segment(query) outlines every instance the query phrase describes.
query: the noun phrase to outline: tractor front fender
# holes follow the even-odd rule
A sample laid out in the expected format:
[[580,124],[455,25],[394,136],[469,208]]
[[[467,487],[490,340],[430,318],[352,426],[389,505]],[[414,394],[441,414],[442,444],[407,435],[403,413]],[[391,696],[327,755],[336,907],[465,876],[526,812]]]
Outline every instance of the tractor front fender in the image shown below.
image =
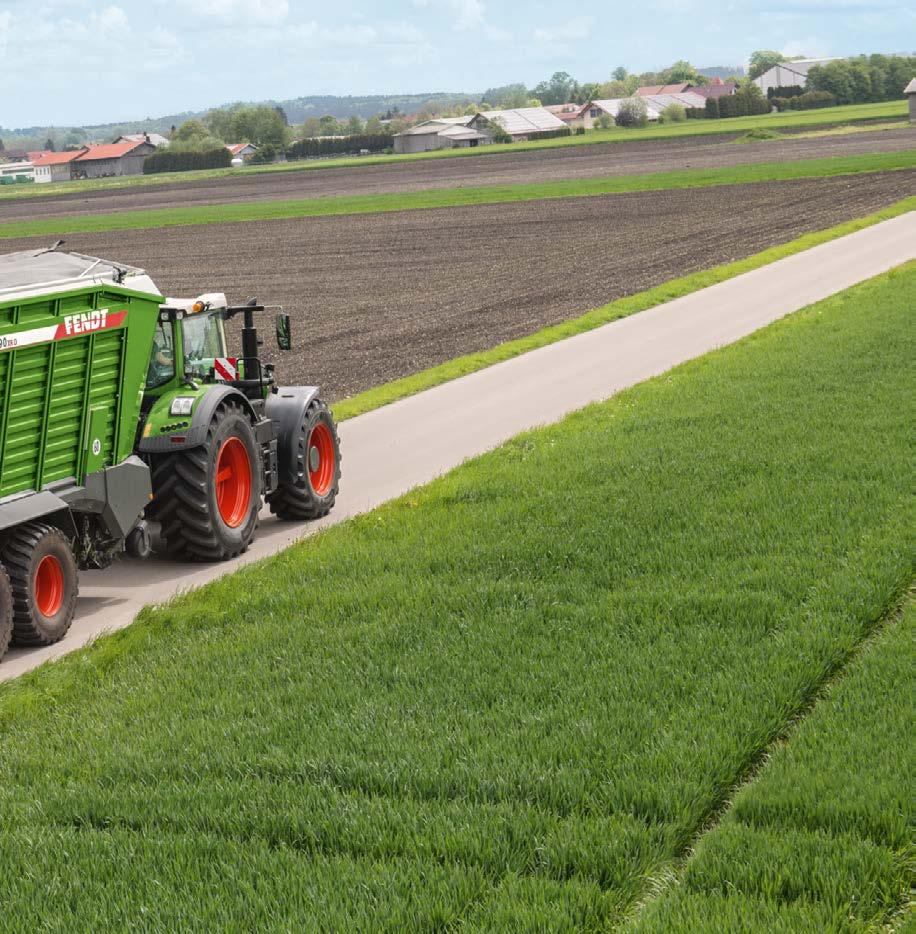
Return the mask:
[[200,389],[190,419],[186,416],[172,416],[169,411],[174,397],[194,395],[194,391],[186,388],[164,396],[158,400],[148,415],[145,427],[138,448],[141,454],[161,454],[190,449],[206,444],[209,427],[218,407],[227,401],[242,407],[254,424],[260,420],[251,403],[239,390],[223,385],[209,385]]
[[280,479],[292,483],[296,481],[299,472],[298,463],[298,437],[309,405],[318,397],[319,388],[311,385],[306,387],[280,387],[268,396],[266,403],[266,416],[274,423],[278,445],[278,466]]

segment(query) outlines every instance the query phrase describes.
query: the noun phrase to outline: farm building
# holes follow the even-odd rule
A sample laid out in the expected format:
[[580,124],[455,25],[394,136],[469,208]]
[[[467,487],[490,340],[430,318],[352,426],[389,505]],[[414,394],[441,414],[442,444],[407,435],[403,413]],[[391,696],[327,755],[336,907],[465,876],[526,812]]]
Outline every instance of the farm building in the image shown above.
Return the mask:
[[730,96],[736,93],[738,87],[737,82],[731,80],[725,81],[718,76],[710,80],[708,84],[689,87],[690,91],[699,95],[706,99],[712,98],[718,99],[724,96]]
[[147,142],[158,148],[168,146],[170,141],[167,137],[157,133],[137,133],[120,136],[115,142],[117,143],[132,142]]
[[238,143],[236,144],[229,144],[225,146],[230,153],[233,159],[239,158],[246,162],[252,158],[257,151],[257,147],[249,143]]
[[692,89],[692,85],[688,83],[673,84],[649,86],[638,87],[635,92],[635,96],[648,97],[663,94],[677,94],[685,92]]
[[825,58],[821,59],[805,59],[777,64],[766,71],[753,80],[766,96],[771,89],[796,86],[804,88],[807,84],[807,76],[810,68],[817,65],[823,65],[836,60],[832,58]]
[[446,148],[459,148],[476,146],[491,143],[490,122],[498,122],[515,142],[564,130],[566,123],[542,107],[495,110],[460,117],[438,118],[424,122],[394,137],[394,152],[403,153],[420,152]]
[[[705,108],[706,99],[692,90],[680,93],[671,93],[639,96],[646,106],[647,116],[650,121],[657,121],[665,107],[671,104],[678,104],[686,108]],[[615,120],[620,106],[626,98],[594,100],[583,107],[581,112],[582,124],[587,129],[593,128],[603,115],[608,116]]]
[[28,183],[35,182],[35,171],[31,163],[27,161],[18,161],[12,162],[0,163],[0,184],[5,185],[19,183]]
[[142,174],[144,161],[157,150],[151,143],[130,141],[118,143],[92,146],[78,156],[72,163],[74,178],[94,178],[136,175]]
[[908,99],[910,123],[916,123],[916,78],[913,78],[909,83],[905,89],[904,92]]
[[36,153],[30,160],[35,170],[35,181],[39,184],[62,181],[69,181],[72,177],[73,162],[81,155],[89,150],[84,148],[79,150],[64,152],[52,152],[48,151]]

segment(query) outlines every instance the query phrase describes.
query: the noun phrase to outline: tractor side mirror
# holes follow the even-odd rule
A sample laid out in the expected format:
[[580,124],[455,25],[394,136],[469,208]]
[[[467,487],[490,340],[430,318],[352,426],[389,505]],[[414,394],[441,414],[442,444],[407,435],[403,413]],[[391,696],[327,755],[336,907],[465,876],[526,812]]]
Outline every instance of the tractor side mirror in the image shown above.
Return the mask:
[[278,348],[282,351],[289,351],[292,349],[291,332],[291,324],[290,315],[282,312],[277,315],[276,322],[276,336]]

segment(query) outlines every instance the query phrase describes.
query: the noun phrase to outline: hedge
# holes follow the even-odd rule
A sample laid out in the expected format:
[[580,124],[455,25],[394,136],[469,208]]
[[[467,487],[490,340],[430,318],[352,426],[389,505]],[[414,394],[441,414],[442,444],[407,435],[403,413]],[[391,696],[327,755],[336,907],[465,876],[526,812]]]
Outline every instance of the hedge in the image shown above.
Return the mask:
[[287,155],[292,158],[310,158],[331,155],[357,154],[364,150],[370,152],[380,152],[393,147],[393,137],[389,134],[360,134],[343,137],[322,137],[310,138],[297,141],[288,148]]
[[801,110],[814,109],[834,106],[838,102],[833,94],[823,91],[809,91],[798,96],[788,97],[773,97],[771,102],[779,111],[792,110]]
[[772,100],[777,97],[782,98],[791,98],[801,96],[804,92],[804,87],[797,85],[790,86],[774,87],[768,88],[767,93],[768,99]]
[[764,114],[769,113],[773,107],[763,96],[755,97],[740,93],[728,96],[724,96],[718,99],[719,116],[723,118]]
[[220,148],[199,152],[188,152],[158,151],[147,158],[143,166],[143,174],[150,174],[230,167],[232,156],[228,149]]

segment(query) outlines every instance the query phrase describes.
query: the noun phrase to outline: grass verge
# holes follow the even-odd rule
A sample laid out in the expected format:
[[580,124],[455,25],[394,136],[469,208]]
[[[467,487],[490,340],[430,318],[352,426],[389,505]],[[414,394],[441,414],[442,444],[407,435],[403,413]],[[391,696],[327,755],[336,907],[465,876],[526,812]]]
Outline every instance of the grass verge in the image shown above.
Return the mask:
[[765,127],[754,128],[732,142],[739,144],[770,140],[805,139],[853,135],[865,132],[873,132],[891,130],[907,129],[910,125],[908,121],[894,121],[890,122],[859,124],[845,124],[838,126],[801,132],[784,133],[776,129]]
[[163,184],[175,184],[211,179],[279,172],[359,167],[442,158],[497,156],[525,151],[585,145],[738,133],[761,126],[777,129],[789,129],[801,126],[827,126],[839,123],[872,121],[884,118],[907,117],[907,103],[902,100],[875,104],[851,105],[814,111],[781,113],[716,120],[692,120],[682,124],[666,124],[635,129],[594,130],[584,135],[473,149],[445,150],[416,154],[334,158],[234,169],[201,170],[190,172],[32,186],[0,192],[0,201],[24,197],[46,196],[91,190],[127,188]]
[[811,233],[743,259],[669,281],[652,289],[614,301],[569,321],[545,328],[528,336],[500,344],[493,348],[456,358],[439,365],[365,391],[334,404],[334,415],[339,420],[344,420],[541,347],[683,296],[768,264],[916,209],[916,197],[910,197],[873,214],[821,231]]
[[870,172],[904,170],[916,167],[916,149],[908,151],[738,166],[721,169],[698,169],[605,178],[563,180],[554,182],[420,191],[356,196],[215,204],[191,207],[118,212],[106,214],[18,221],[0,225],[0,239],[131,229],[139,229],[361,214],[507,203],[670,189],[681,189],[848,175]]
[[[301,928],[319,918],[328,929],[469,928],[605,929],[645,894],[647,882],[676,860],[746,771],[884,615],[912,580],[911,424],[901,400],[916,336],[908,325],[916,295],[916,263],[825,301],[746,339],[474,460],[422,490],[144,615],[131,627],[0,689],[0,897],[9,929],[116,929],[142,922],[149,929]],[[880,809],[886,799],[864,787],[863,807]]]
[[830,689],[787,742],[776,748],[758,779],[741,791],[721,824],[704,837],[686,866],[682,882],[648,907],[632,927],[641,931],[703,931],[764,929],[773,931],[874,929],[892,921],[904,905],[908,887],[907,868],[912,859],[911,820],[916,789],[911,737],[916,664],[916,606],[910,601]]

